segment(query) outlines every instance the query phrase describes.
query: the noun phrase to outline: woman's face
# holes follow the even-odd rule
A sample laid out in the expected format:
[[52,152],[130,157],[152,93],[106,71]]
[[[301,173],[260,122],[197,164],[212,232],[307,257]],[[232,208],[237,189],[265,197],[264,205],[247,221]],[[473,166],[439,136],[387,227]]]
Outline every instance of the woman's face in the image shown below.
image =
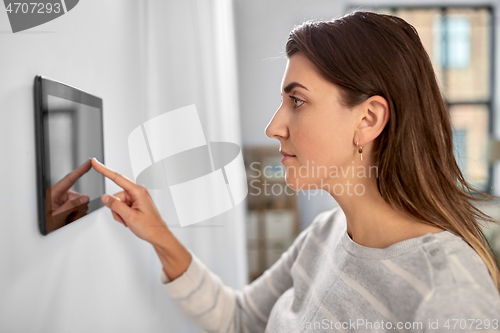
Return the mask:
[[[356,124],[354,112],[340,103],[339,89],[334,85],[323,78],[315,65],[301,53],[296,53],[289,58],[282,82],[282,102],[266,129],[266,136],[280,140],[281,152],[296,156],[283,161],[286,171],[286,181],[288,186],[295,190],[308,190],[318,188],[326,189],[325,184],[331,187],[338,183],[342,183],[342,170],[346,171],[348,167],[354,168],[353,163],[356,152],[356,144],[354,136]],[[334,173],[336,167],[338,173]]]

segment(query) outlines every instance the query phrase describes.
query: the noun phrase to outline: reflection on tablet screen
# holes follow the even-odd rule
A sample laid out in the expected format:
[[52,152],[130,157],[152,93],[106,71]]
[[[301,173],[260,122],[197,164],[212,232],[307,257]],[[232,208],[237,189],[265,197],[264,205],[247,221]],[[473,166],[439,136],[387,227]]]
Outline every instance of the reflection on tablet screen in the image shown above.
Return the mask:
[[102,206],[100,198],[105,192],[103,176],[91,168],[90,158],[95,157],[99,160],[104,160],[103,146],[102,101],[96,97],[54,81],[42,79],[40,87],[36,89],[40,103],[38,110],[38,125],[37,132],[39,141],[38,145],[39,153],[39,186],[43,188],[39,192],[39,204],[44,213],[40,215],[42,221],[40,227],[42,234],[47,234],[84,216]]

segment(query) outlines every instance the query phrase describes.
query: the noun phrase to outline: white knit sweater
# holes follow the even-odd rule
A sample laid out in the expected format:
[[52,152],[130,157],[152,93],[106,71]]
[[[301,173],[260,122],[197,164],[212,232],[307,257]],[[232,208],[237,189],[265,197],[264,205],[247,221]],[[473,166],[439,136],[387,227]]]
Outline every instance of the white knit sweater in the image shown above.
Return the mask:
[[422,236],[402,241],[384,249],[368,248],[353,242],[347,233],[345,215],[339,207],[318,215],[309,227],[304,230],[280,259],[261,276],[241,290],[235,290],[227,286],[192,253],[192,261],[186,271],[173,281],[169,281],[162,270],[160,274],[160,280],[168,294],[178,301],[180,307],[208,332],[427,332],[500,332],[500,298],[484,263],[473,249],[459,237],[447,231]]

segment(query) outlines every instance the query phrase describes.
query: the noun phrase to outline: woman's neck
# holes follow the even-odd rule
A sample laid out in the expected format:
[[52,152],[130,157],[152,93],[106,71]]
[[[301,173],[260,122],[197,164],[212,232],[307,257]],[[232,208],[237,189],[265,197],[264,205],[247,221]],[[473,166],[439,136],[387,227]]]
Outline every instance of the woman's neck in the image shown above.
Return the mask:
[[384,248],[404,240],[424,235],[428,233],[433,233],[443,231],[440,227],[429,225],[423,222],[399,212],[390,206],[382,197],[377,188],[376,179],[370,178],[355,181],[363,184],[365,190],[362,195],[344,195],[338,196],[334,194],[330,193],[340,205],[346,216],[347,226],[347,232],[353,241],[363,246],[375,248]]

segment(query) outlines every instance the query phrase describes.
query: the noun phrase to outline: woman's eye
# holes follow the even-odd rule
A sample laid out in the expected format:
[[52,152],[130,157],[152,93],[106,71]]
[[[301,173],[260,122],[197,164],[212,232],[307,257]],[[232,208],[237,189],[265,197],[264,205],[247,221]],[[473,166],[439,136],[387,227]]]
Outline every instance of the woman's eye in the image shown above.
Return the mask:
[[296,108],[300,107],[300,106],[305,102],[293,96],[290,96],[290,97],[293,101],[295,109]]

